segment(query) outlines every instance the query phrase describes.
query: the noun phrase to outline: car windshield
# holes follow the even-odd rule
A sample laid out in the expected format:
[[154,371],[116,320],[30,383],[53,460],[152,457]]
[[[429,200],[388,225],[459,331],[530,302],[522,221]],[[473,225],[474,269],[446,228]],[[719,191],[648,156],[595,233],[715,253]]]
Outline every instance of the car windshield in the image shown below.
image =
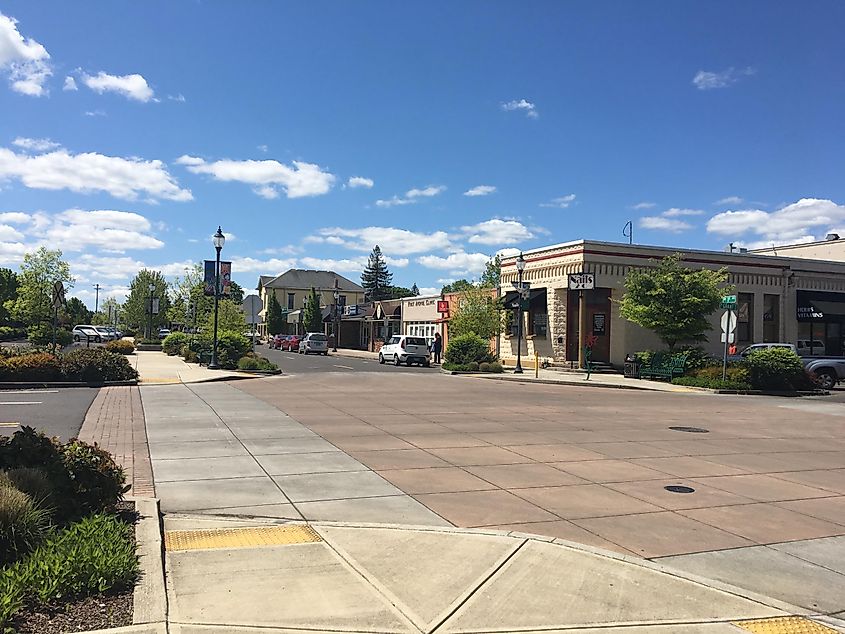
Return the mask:
[[315,341],[327,341],[327,339],[326,335],[322,334],[313,334],[310,336],[310,340]]
[[388,345],[394,345],[399,343],[401,337],[395,336],[388,341]]
[[414,345],[426,346],[427,344],[425,339],[420,337],[408,337],[406,340],[407,344]]

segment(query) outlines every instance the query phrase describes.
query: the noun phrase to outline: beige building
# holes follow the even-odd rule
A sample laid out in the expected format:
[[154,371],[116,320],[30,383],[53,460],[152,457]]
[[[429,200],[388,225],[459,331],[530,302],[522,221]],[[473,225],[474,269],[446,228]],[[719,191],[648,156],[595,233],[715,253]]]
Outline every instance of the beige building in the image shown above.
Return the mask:
[[332,271],[291,269],[277,276],[260,276],[257,290],[265,308],[260,314],[261,320],[260,329],[261,335],[267,335],[266,312],[271,294],[275,296],[287,318],[288,323],[295,325],[312,289],[315,289],[320,299],[321,308],[334,306],[334,290],[336,285],[339,290],[338,304],[341,311],[344,306],[364,303],[364,289],[354,282]]
[[401,311],[402,319],[402,333],[406,335],[425,337],[432,340],[437,332],[443,336],[442,323],[442,314],[437,311],[437,302],[441,299],[440,295],[434,295],[403,298]]
[[845,238],[841,238],[837,233],[827,234],[826,240],[800,244],[767,247],[764,249],[749,250],[750,253],[798,258],[818,259],[845,262]]
[[[804,257],[751,253],[733,253],[645,246],[581,240],[526,251],[523,279],[530,284],[528,308],[524,311],[522,353],[532,358],[536,352],[543,360],[577,363],[579,349],[590,335],[596,336],[591,358],[620,368],[627,353],[665,347],[654,334],[622,318],[617,303],[625,293],[624,276],[632,267],[649,267],[653,261],[680,251],[687,267],[716,269],[727,267],[738,297],[737,345],[740,349],[754,342],[796,342],[800,339],[822,340],[827,354],[842,355],[845,332],[845,263]],[[569,288],[569,274],[593,273],[596,288],[583,291],[587,326],[583,337],[579,336],[579,291]],[[506,305],[512,305],[516,295],[512,283],[517,281],[516,256],[502,259],[502,289]],[[713,327],[703,347],[715,355],[721,354],[719,319],[722,311],[718,311],[709,318]],[[501,355],[506,362],[517,356],[516,323],[500,342]]]

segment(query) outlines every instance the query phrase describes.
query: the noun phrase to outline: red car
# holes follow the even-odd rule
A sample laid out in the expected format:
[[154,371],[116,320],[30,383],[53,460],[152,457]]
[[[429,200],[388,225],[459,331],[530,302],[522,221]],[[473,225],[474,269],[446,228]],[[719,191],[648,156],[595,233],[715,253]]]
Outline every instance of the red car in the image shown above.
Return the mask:
[[298,351],[299,343],[302,337],[299,335],[289,335],[282,340],[281,345],[281,350],[294,351]]
[[284,335],[277,334],[270,338],[268,342],[268,346],[273,349],[280,349],[281,344],[285,337]]

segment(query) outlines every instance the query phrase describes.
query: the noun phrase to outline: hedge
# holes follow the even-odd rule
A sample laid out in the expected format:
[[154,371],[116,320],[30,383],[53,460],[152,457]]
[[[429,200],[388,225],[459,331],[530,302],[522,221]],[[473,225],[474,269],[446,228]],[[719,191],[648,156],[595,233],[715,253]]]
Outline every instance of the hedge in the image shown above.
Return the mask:
[[56,355],[44,352],[29,352],[0,358],[0,381],[28,382],[81,381],[92,383],[100,383],[106,381],[120,381],[138,379],[138,373],[129,363],[125,356],[100,347],[78,349],[66,354]]

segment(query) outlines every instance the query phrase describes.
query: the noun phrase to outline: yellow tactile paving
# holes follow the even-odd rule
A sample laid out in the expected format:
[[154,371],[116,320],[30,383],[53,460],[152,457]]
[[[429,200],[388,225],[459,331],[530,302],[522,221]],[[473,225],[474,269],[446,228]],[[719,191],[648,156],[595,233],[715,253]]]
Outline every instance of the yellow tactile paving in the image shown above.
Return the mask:
[[250,527],[244,528],[188,530],[178,531],[165,531],[164,536],[166,550],[174,551],[219,548],[245,548],[261,546],[296,544],[322,541],[320,537],[311,527],[304,525],[286,525],[284,526]]
[[836,630],[834,630],[819,623],[808,619],[796,616],[787,616],[764,619],[733,622],[736,626],[746,630],[755,634],[837,634]]

